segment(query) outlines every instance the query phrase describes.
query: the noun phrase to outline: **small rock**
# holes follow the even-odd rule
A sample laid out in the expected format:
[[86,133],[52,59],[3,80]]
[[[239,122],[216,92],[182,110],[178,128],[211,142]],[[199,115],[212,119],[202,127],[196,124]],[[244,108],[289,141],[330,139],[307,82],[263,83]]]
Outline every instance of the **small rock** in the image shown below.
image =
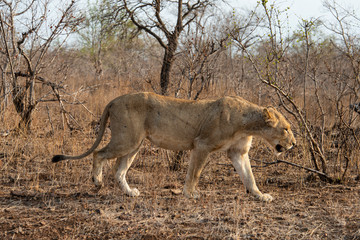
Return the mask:
[[179,189],[170,189],[171,193],[175,195],[179,195],[183,192]]
[[95,212],[96,213],[100,215],[103,215],[104,213],[105,212],[101,209],[96,209]]

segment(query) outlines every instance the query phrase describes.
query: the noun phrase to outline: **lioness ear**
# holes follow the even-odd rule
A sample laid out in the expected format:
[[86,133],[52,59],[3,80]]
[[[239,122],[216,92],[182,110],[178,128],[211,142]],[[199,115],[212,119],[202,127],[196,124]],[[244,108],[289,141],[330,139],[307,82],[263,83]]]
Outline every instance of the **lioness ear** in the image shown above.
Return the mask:
[[273,113],[271,112],[271,108],[269,107],[266,108],[265,107],[263,111],[264,117],[265,122],[269,124],[271,126],[275,126],[277,122],[277,120]]

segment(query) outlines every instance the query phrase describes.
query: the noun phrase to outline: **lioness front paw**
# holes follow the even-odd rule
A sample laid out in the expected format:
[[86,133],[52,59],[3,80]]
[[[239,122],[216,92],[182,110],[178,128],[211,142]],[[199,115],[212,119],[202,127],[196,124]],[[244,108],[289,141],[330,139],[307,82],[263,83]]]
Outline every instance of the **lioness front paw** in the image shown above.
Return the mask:
[[132,188],[134,189],[131,189],[125,193],[129,196],[134,197],[136,197],[140,195],[140,194],[139,190],[136,188]]
[[93,193],[97,193],[100,192],[101,188],[102,190],[102,185],[98,185],[100,186],[94,186],[94,188],[92,190]]
[[103,183],[100,177],[92,177],[92,180],[96,188],[101,189],[103,187]]
[[270,194],[263,194],[259,196],[256,196],[260,199],[259,200],[266,202],[270,202],[274,199],[273,198]]
[[188,198],[197,199],[201,197],[201,193],[200,195],[199,191],[195,190],[191,192],[184,189],[183,194]]
[[96,180],[93,176],[92,180],[95,186],[94,187],[92,190],[94,193],[97,193],[102,189],[103,185],[102,181],[100,181]]

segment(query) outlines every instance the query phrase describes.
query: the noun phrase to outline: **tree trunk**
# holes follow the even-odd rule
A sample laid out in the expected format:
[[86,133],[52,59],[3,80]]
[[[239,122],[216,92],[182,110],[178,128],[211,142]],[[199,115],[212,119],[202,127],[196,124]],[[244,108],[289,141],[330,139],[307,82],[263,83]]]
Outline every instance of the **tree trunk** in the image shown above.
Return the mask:
[[5,63],[2,67],[1,80],[2,80],[0,88],[0,94],[2,93],[1,99],[2,97],[3,101],[3,108],[2,110],[0,105],[0,112],[6,109],[6,108],[8,104],[8,97],[9,85],[7,79],[6,72],[8,67],[8,63]]
[[18,126],[19,128],[20,129],[26,132],[29,132],[30,130],[32,119],[32,115],[34,108],[35,110],[35,105],[31,105],[24,109],[24,111],[19,115],[21,115],[21,119]]
[[[20,115],[21,118],[19,124],[18,123],[18,128],[26,132],[30,130],[33,110],[35,109],[36,103],[34,100],[34,86],[30,86],[35,83],[34,79],[29,85],[29,87],[25,88],[20,86],[16,86],[13,90],[12,92],[13,98],[13,103],[15,107],[16,112]],[[30,91],[29,93],[27,92]],[[28,97],[26,96],[29,95]]]
[[174,38],[170,40],[170,42],[165,50],[162,67],[161,70],[160,80],[161,94],[163,95],[167,95],[169,85],[170,81],[170,74],[174,60],[174,54],[176,50],[177,46],[177,38]]

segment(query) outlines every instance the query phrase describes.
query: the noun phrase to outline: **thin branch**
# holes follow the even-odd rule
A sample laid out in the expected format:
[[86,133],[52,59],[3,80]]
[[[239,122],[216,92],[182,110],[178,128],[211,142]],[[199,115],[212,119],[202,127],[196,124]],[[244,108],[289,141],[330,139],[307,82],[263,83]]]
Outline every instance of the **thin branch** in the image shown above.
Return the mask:
[[[0,20],[1,32],[3,37],[6,53],[8,60],[10,65],[11,73],[13,80],[12,82],[15,83],[15,78],[16,80],[14,73],[14,68],[11,55],[10,54],[9,46],[8,45],[6,40],[6,36],[4,26],[4,21],[2,17],[2,12],[0,12]],[[15,87],[14,84],[13,87]]]
[[[263,161],[258,159],[255,159],[251,158],[250,160],[261,163],[261,165],[254,165],[250,166],[253,168],[262,167],[267,167],[273,165],[279,164],[280,163],[284,163],[298,168],[303,169],[307,171],[312,172],[317,174],[323,178],[327,180],[326,181],[330,183],[334,183],[334,180],[326,174],[320,171],[318,171],[314,169],[302,166],[298,164],[293,163],[288,161],[278,159],[272,162]],[[220,163],[217,165],[232,166],[231,164],[222,164]]]
[[134,14],[134,10],[130,10],[127,5],[127,1],[125,0],[123,0],[124,4],[124,8],[128,14],[131,20],[135,25],[136,26],[141,30],[143,30],[155,38],[159,43],[162,47],[166,49],[167,47],[166,45],[159,36],[146,26],[141,24],[135,17]]
[[299,168],[303,169],[307,171],[315,173],[323,177],[330,183],[332,183],[334,180],[326,174],[320,171],[317,171],[317,170],[302,166],[298,164],[293,163],[288,161],[278,159],[272,162],[268,162],[256,159],[250,159],[265,165],[257,166],[251,166],[254,167],[265,167],[276,164],[283,163]]
[[167,29],[166,26],[162,20],[161,16],[160,15],[161,8],[160,10],[161,1],[160,0],[156,0],[154,4],[155,4],[155,16],[158,22],[158,25],[157,25],[164,33],[167,37],[168,38],[169,38],[171,34],[170,33]]

